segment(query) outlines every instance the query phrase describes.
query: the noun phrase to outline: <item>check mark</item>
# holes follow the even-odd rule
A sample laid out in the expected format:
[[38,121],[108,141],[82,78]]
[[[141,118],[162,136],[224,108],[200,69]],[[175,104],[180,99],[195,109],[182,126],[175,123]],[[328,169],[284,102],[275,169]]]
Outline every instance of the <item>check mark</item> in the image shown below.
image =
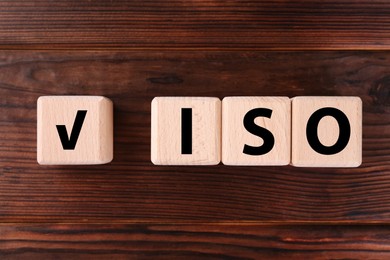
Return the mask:
[[76,116],[72,129],[71,134],[69,139],[68,134],[68,133],[65,125],[56,125],[57,130],[64,150],[74,150],[81,130],[84,120],[86,116],[87,110],[78,110]]

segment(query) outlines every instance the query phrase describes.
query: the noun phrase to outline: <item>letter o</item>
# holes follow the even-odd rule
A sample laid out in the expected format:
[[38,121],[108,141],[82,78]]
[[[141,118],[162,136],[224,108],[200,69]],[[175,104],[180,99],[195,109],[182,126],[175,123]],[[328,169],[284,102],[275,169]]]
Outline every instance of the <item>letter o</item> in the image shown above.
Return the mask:
[[[312,149],[321,154],[326,155],[330,155],[338,153],[342,151],[347,145],[350,139],[351,129],[349,121],[347,117],[343,112],[338,109],[330,107],[326,107],[318,110],[313,113],[309,119],[307,124],[306,131],[306,137],[308,142]],[[339,135],[338,139],[334,145],[330,146],[326,146],[321,143],[318,137],[318,126],[321,119],[326,116],[331,116],[336,119],[339,127]]]

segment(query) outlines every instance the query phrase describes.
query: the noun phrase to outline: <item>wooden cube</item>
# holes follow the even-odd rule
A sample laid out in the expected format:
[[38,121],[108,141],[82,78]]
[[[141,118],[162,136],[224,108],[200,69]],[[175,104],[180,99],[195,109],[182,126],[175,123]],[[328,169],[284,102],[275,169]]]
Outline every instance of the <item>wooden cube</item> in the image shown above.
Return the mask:
[[110,162],[113,158],[113,103],[107,98],[99,96],[41,96],[37,102],[37,160],[39,164],[62,165],[75,164],[73,165],[104,164]]
[[221,152],[221,102],[218,98],[208,97],[155,97],[152,102],[151,135],[151,161],[157,165],[215,165],[220,162]]
[[360,165],[362,161],[362,100],[358,97],[294,97],[292,101],[292,165],[300,167],[356,167]]
[[287,97],[225,97],[222,102],[222,162],[226,165],[287,165],[290,163],[291,117],[291,100]]

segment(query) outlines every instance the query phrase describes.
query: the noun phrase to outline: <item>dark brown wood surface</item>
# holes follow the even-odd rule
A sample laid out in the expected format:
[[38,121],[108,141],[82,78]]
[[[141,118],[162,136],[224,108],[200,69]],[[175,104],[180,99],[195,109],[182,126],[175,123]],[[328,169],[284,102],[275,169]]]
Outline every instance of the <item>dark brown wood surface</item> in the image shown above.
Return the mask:
[[4,49],[50,49],[57,48],[61,49],[122,48],[234,48],[239,49],[246,48],[287,50],[296,49],[306,50],[311,49],[346,49],[350,50],[363,49],[380,49],[385,50],[390,48],[390,2],[386,0],[294,0],[290,1],[280,0],[259,1],[255,0],[146,0],[141,1],[71,0],[29,0],[19,1],[0,1],[0,46]]
[[[138,51],[130,52],[58,52],[4,51],[1,56],[0,77],[0,95],[4,97],[1,102],[1,128],[0,222],[122,223],[145,222],[151,223],[208,222],[327,222],[390,223],[390,101],[389,96],[390,54],[386,52],[298,52],[294,53],[185,51],[165,52]],[[358,168],[300,168],[288,166],[280,167],[236,167],[220,165],[211,167],[192,166],[184,167],[154,166],[150,160],[150,107],[153,96],[213,96],[252,95],[256,96],[279,95],[289,96],[312,95],[360,96],[364,102],[363,153],[363,164]],[[97,166],[39,166],[36,161],[36,100],[41,95],[103,95],[112,99],[115,105],[115,157],[113,163]]]
[[[298,1],[224,1],[200,0],[120,1],[27,0],[0,2],[0,259],[181,259],[185,258],[290,259],[390,259],[390,2],[386,0]],[[155,167],[150,161],[150,102],[154,96],[224,96],[239,95],[279,95],[292,97],[301,95],[360,96],[363,101],[363,165],[354,169],[275,167],[236,167],[220,165],[209,167]],[[39,166],[36,162],[36,99],[43,95],[103,95],[113,99],[115,108],[115,145],[114,160],[111,164],[98,166]]]
[[248,225],[83,225],[9,225],[0,229],[0,244],[2,259],[168,259],[314,259],[390,259],[390,246],[388,242],[390,231],[387,226],[271,226]]

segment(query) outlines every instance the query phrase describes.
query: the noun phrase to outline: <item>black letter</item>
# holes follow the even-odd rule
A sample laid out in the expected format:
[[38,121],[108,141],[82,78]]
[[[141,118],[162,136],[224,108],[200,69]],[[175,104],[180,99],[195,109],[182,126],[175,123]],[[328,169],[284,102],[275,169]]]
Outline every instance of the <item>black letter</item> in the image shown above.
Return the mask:
[[267,153],[272,150],[275,142],[274,137],[272,133],[266,129],[259,126],[254,123],[255,118],[261,116],[271,118],[272,110],[264,108],[255,108],[246,113],[243,123],[247,131],[262,138],[264,142],[262,146],[256,147],[250,146],[245,144],[244,146],[243,153],[250,155],[262,155]]
[[81,130],[87,111],[85,110],[78,110],[76,116],[75,120],[70,137],[71,138],[68,138],[68,134],[65,125],[56,125],[59,136],[64,150],[74,150]]
[[[351,131],[349,121],[345,114],[341,111],[335,108],[330,107],[326,107],[318,110],[313,113],[309,119],[307,124],[306,131],[306,135],[308,142],[312,149],[321,154],[330,155],[338,153],[344,149],[347,145],[349,141]],[[338,139],[334,145],[330,146],[325,146],[319,141],[318,136],[318,125],[321,119],[326,116],[331,116],[336,119],[339,126],[339,135]]]
[[182,128],[181,135],[181,142],[182,140],[181,147],[181,153],[184,154],[192,154],[192,108],[182,108],[181,113],[181,124]]

